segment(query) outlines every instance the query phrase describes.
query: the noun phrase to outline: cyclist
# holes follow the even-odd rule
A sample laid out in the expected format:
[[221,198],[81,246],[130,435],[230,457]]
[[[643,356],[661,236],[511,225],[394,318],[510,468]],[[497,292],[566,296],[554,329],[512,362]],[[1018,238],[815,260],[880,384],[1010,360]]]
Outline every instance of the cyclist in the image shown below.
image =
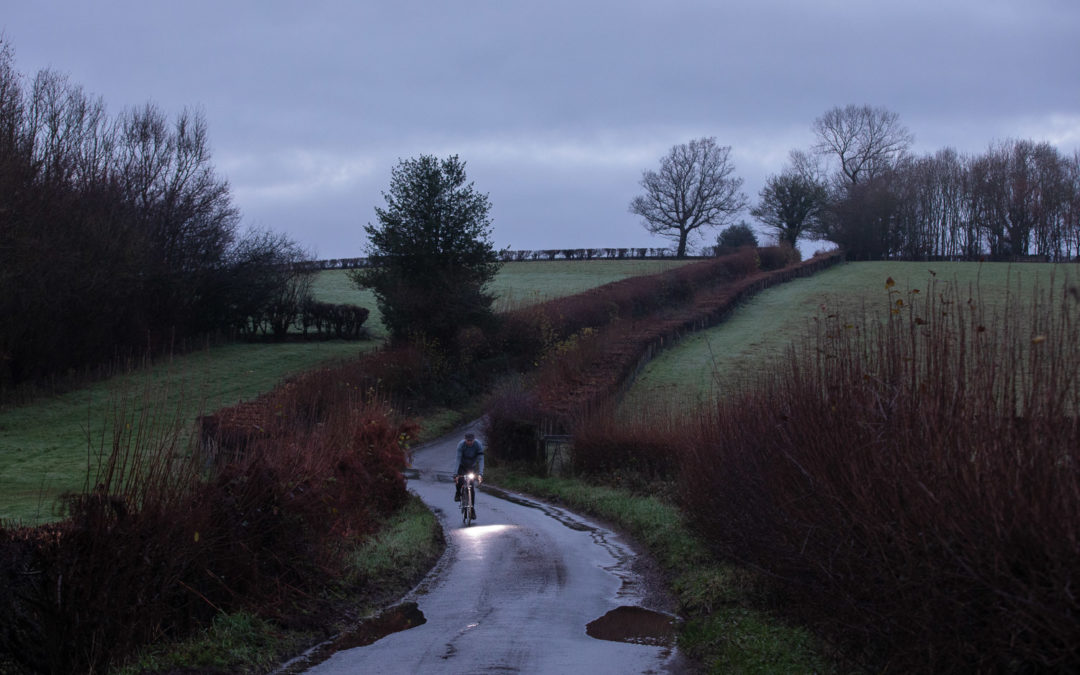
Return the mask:
[[[471,471],[476,474],[477,483],[482,482],[482,474],[484,470],[484,451],[482,445],[472,432],[467,432],[457,447],[457,470],[455,478],[455,492],[454,501],[459,502],[461,498],[461,491],[465,481],[465,475]],[[476,520],[475,507],[470,517]],[[475,490],[473,496],[475,506]]]

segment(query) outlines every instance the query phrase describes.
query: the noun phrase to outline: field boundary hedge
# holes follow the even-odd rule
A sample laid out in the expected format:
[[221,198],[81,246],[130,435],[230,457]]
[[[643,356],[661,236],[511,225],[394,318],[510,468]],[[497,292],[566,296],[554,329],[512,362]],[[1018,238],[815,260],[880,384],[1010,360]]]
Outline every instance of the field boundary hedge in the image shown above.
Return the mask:
[[623,379],[614,397],[617,399],[624,395],[647,364],[653,360],[658,353],[673,346],[688,334],[714,327],[726,320],[737,307],[762,291],[796,279],[808,277],[830,268],[844,260],[844,256],[838,252],[824,256],[819,256],[794,266],[764,273],[735,286],[740,286],[724,306],[715,308],[707,317],[702,317],[678,328],[672,333],[662,336],[649,342],[630,375]]
[[648,362],[662,350],[671,347],[687,334],[715,326],[723,321],[742,303],[767,288],[828,269],[844,259],[842,253],[833,253],[780,269],[755,273],[715,287],[698,291],[687,306],[672,311],[658,322],[655,315],[646,318],[647,323],[615,324],[603,335],[595,335],[593,344],[582,344],[575,354],[566,354],[540,376],[540,402],[546,422],[544,427],[553,433],[565,433],[576,418],[620,397]]

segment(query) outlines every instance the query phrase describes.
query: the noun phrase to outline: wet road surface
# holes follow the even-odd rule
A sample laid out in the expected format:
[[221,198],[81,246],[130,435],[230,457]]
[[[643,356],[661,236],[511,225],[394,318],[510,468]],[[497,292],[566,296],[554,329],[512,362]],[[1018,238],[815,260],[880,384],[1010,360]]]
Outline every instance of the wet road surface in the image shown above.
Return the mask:
[[640,579],[630,570],[634,553],[618,536],[575,514],[512,494],[479,491],[476,501],[477,521],[464,528],[448,476],[453,472],[459,433],[421,448],[414,453],[413,467],[420,472],[408,485],[441,518],[449,548],[429,576],[405,598],[402,606],[382,619],[397,630],[363,646],[340,650],[303,672],[324,674],[345,673],[591,673],[651,673],[678,672],[681,659],[672,645],[673,633],[664,616],[639,609],[645,592]]

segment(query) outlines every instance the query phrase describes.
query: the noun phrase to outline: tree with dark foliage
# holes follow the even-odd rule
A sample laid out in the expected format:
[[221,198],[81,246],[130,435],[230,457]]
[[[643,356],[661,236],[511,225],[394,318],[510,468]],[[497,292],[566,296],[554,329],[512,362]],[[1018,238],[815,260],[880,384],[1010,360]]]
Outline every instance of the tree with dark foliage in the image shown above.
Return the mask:
[[803,233],[817,227],[821,216],[828,202],[828,194],[825,186],[809,177],[793,169],[789,169],[777,175],[770,176],[759,194],[760,202],[750,211],[752,215],[775,232],[779,242],[796,246],[797,240]]
[[372,289],[384,322],[395,342],[414,340],[436,340],[443,349],[452,349],[461,330],[468,327],[488,328],[493,318],[491,307],[493,296],[484,288],[497,273],[500,265],[491,241],[490,204],[487,195],[477,192],[471,182],[467,182],[464,163],[456,155],[441,160],[429,154],[402,161],[393,169],[389,191],[384,193],[386,208],[375,208],[378,224],[366,226],[370,267],[352,271],[349,276],[359,287]]
[[740,221],[738,224],[732,225],[721,231],[717,238],[717,242],[716,251],[718,255],[733,251],[741,247],[748,246],[758,247],[758,242],[757,237],[751,226],[745,221]]

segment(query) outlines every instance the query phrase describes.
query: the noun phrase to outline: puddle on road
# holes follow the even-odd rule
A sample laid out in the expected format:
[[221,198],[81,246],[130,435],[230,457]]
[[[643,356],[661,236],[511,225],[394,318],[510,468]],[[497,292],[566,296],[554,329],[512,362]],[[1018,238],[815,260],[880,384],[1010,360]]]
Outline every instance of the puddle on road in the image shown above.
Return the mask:
[[313,648],[301,656],[287,663],[279,670],[275,671],[276,675],[289,675],[307,670],[325,661],[338,652],[371,644],[386,636],[425,624],[427,619],[414,601],[392,607],[346,631],[335,638]]
[[339,651],[367,645],[372,643],[390,634],[410,629],[426,623],[426,618],[415,602],[401,604],[391,608],[347,631],[337,638],[332,644],[334,651]]
[[635,606],[620,606],[588,624],[586,628],[587,635],[597,639],[653,646],[670,647],[675,646],[676,632],[673,618],[661,613]]

